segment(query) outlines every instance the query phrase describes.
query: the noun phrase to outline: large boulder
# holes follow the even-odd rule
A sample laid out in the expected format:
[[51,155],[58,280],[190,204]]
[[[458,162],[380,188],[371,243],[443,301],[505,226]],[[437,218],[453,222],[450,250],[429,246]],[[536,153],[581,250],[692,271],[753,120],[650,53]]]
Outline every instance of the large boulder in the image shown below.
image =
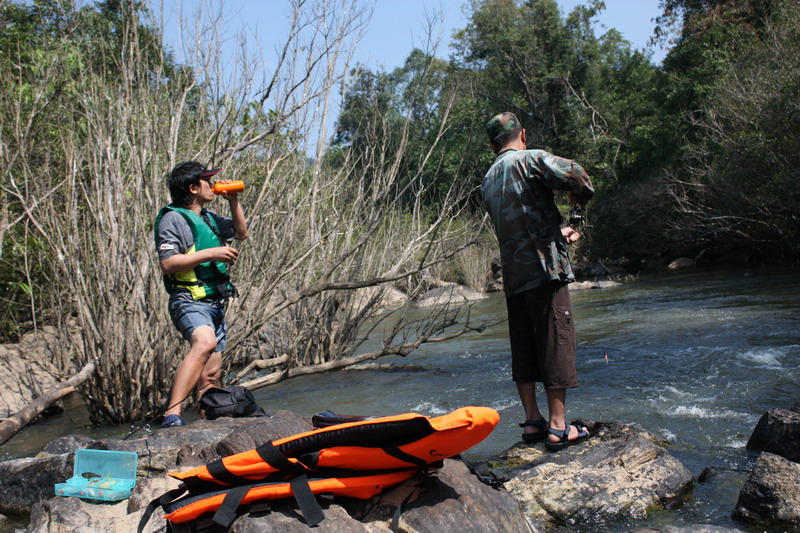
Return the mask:
[[[136,452],[140,454],[139,478],[128,501],[113,503],[89,501],[73,498],[53,497],[53,484],[71,476],[73,452],[45,455],[38,458],[0,463],[0,507],[9,506],[2,489],[14,485],[7,481],[7,474],[21,486],[24,471],[33,481],[37,494],[27,493],[27,499],[19,495],[14,510],[19,514],[26,505],[32,516],[27,533],[80,533],[92,531],[134,531],[148,503],[177,485],[177,481],[165,475],[165,471],[181,470],[228,455],[251,449],[258,444],[309,430],[309,419],[281,410],[272,417],[245,419],[219,419],[212,422],[199,421],[180,428],[159,431],[135,440],[107,440],[91,442],[90,447]],[[420,475],[367,501],[343,499],[322,502],[325,521],[313,529],[320,532],[389,532],[392,519],[399,520],[400,529],[409,533],[442,533],[468,531],[520,533],[528,531],[535,533],[516,501],[508,491],[494,489],[482,483],[459,461],[447,460],[434,475]],[[308,531],[307,526],[293,501],[283,500],[271,503],[272,512],[263,516],[245,515],[238,518],[230,530],[235,533],[253,533],[279,531]],[[153,533],[164,528],[163,512],[158,509],[143,532]],[[54,445],[51,449],[61,451],[84,443],[72,438],[69,443]],[[175,527],[175,533],[192,530],[190,525]],[[8,463],[17,464],[13,470]],[[38,469],[42,474],[35,478]]]
[[762,415],[747,444],[747,450],[757,452],[767,452],[779,455],[791,461],[800,462],[800,402],[789,408],[779,408],[771,410]]
[[0,344],[0,419],[6,418],[16,413],[47,391],[57,385],[59,381],[57,377],[60,373],[59,362],[64,355],[62,349],[63,343],[59,341],[54,328],[46,327],[39,331],[25,334],[17,344]]
[[741,490],[733,516],[744,521],[771,524],[793,531],[800,531],[800,474],[800,464],[770,453],[762,453],[757,460],[753,470]]
[[535,445],[518,444],[487,464],[499,477],[508,479],[504,486],[519,500],[528,517],[543,523],[544,527],[592,524],[644,515],[648,510],[662,508],[682,499],[692,486],[692,474],[650,435],[632,426],[615,423],[582,423],[589,428],[592,435],[587,441],[556,453],[547,452],[542,442]]
[[278,438],[309,430],[311,425],[309,420],[287,411],[279,411],[273,417],[251,418],[226,418],[213,421],[197,421],[182,427],[159,431],[130,440],[108,439],[94,441],[74,435],[57,439],[46,446],[44,450],[51,450],[56,453],[43,453],[34,458],[26,458],[0,462],[0,512],[17,515],[29,513],[33,504],[54,497],[54,483],[63,482],[73,476],[74,451],[78,448],[86,448],[136,452],[138,456],[137,478],[142,479],[176,469],[177,465],[187,467],[208,462],[229,454],[225,452],[230,435],[244,447],[241,451],[255,447],[253,437],[246,436],[255,431],[265,440],[269,438]]
[[62,482],[73,476],[74,453],[66,453],[34,458],[26,458],[0,462],[0,513],[20,516],[29,514],[32,504],[54,497],[54,489],[55,483]]
[[[444,466],[433,475],[420,475],[369,500],[364,501],[343,499],[323,504],[324,519],[313,530],[320,533],[378,533],[396,531],[407,533],[456,533],[469,532],[494,533],[537,533],[524,516],[518,504],[507,491],[494,489],[478,481],[460,461],[444,460]],[[291,501],[284,500],[271,503],[271,513],[261,516],[242,516],[235,521],[231,528],[231,533],[307,532],[309,529]],[[174,533],[181,533],[184,528],[177,527]],[[393,519],[396,525],[392,530]]]

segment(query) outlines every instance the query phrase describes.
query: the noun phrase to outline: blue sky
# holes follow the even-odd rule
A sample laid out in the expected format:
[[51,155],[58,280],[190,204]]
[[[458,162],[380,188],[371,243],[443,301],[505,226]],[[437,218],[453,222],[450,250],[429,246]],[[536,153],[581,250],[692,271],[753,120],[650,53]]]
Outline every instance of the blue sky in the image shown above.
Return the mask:
[[[426,20],[431,16],[442,23],[438,29],[441,33],[442,43],[437,55],[445,59],[451,53],[447,45],[453,32],[465,26],[467,22],[463,0],[375,0],[374,9],[370,24],[356,52],[356,59],[373,69],[381,67],[389,71],[402,65],[409,52],[415,47],[420,47],[427,30]],[[606,9],[599,18],[596,29],[598,35],[610,28],[616,28],[637,49],[645,49],[654,27],[653,19],[661,13],[658,0],[605,0]],[[286,0],[224,0],[226,23],[230,31],[245,29],[263,36],[279,36],[284,33],[289,4]],[[197,7],[206,4],[201,0],[167,0],[164,4],[166,28],[175,28],[176,10],[182,10],[184,15],[190,15]],[[557,0],[565,14],[582,2],[578,0]],[[660,62],[664,55],[664,50],[654,49],[653,61]],[[176,35],[168,31],[167,38],[177,50]]]
[[[429,20],[437,20],[434,30],[440,37],[442,42],[435,55],[446,60],[451,51],[448,45],[453,32],[466,26],[468,17],[464,10],[465,0],[374,0],[374,8],[370,22],[354,54],[354,59],[371,70],[391,70],[402,65],[413,47],[423,48]],[[207,6],[224,5],[222,25],[226,33],[231,35],[240,31],[249,36],[250,46],[254,45],[255,34],[266,56],[270,58],[269,52],[280,44],[288,26],[289,0],[152,0],[157,12],[162,5],[166,43],[177,52],[176,59],[181,60],[180,46],[181,32],[177,24],[178,16],[189,19],[199,10],[208,15]],[[610,28],[615,28],[637,49],[645,49],[655,26],[653,19],[660,15],[659,0],[605,0],[606,8],[596,23],[596,34],[600,35]],[[562,13],[566,14],[583,0],[558,0]],[[652,58],[657,64],[664,58],[665,50],[654,49]],[[223,40],[222,49],[223,57],[228,48],[238,45],[234,39]],[[337,115],[339,103],[334,96],[332,114]],[[331,130],[335,120],[331,120],[327,128]],[[364,0],[364,5],[372,5],[369,0]]]
[[[401,65],[414,45],[419,45],[420,37],[424,36],[426,13],[441,13],[442,21],[443,45],[447,44],[453,32],[466,26],[468,17],[463,11],[464,2],[457,0],[377,0],[370,26],[362,41],[359,57],[370,66],[383,66],[387,71]],[[606,8],[598,20],[595,31],[598,36],[611,28],[616,28],[637,49],[645,49],[655,25],[653,19],[661,14],[658,0],[605,0]],[[579,0],[558,0],[562,13],[566,14],[583,1]],[[654,61],[661,62],[665,51],[656,49],[653,56]],[[450,50],[443,46],[438,55],[446,58]]]
[[[431,17],[442,22],[437,28],[441,33],[442,43],[437,55],[445,59],[451,53],[447,45],[454,31],[467,25],[467,17],[462,0],[375,0],[375,6],[370,24],[356,51],[356,59],[373,69],[382,67],[388,71],[400,66],[414,47],[421,47],[427,28],[426,20]],[[616,28],[636,49],[645,49],[655,26],[652,20],[662,12],[658,6],[660,0],[605,0],[606,8],[599,18],[595,31],[599,35],[611,28]],[[281,36],[284,32],[290,4],[284,0],[223,0],[227,29],[232,32],[243,28],[249,33],[257,31],[260,36]],[[175,27],[175,14],[179,9],[185,16],[206,3],[202,0],[168,0],[163,4],[166,16],[167,40],[177,49],[177,34],[168,30]],[[565,14],[583,1],[580,0],[557,0]],[[664,50],[654,49],[653,60],[659,63],[664,56]]]

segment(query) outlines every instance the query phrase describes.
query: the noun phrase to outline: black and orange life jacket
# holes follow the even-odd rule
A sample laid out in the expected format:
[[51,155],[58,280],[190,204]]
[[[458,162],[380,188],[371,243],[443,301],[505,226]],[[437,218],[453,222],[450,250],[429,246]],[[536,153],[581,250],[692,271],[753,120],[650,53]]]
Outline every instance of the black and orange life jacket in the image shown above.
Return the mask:
[[161,505],[167,513],[164,518],[174,523],[185,523],[214,511],[214,523],[228,528],[235,518],[239,505],[294,496],[308,525],[314,525],[324,518],[313,494],[328,494],[367,499],[412,477],[416,472],[440,468],[443,460],[457,455],[485,439],[499,422],[498,412],[486,407],[465,407],[434,419],[415,413],[376,418],[332,426],[265,443],[249,451],[229,456],[186,472],[169,474],[183,483],[177,491],[171,491],[152,503],[139,526],[140,533],[156,506]]

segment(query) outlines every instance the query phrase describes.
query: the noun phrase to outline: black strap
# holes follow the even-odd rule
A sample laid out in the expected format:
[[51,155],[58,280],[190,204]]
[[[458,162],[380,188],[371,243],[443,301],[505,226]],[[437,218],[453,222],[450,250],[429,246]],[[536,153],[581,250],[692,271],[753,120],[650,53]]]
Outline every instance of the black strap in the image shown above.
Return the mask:
[[214,523],[225,528],[229,528],[237,516],[237,510],[243,498],[252,487],[248,486],[243,486],[239,487],[235,487],[227,491],[225,497],[214,515],[213,520]]
[[311,527],[315,526],[325,518],[322,509],[311,490],[309,486],[307,476],[304,474],[295,477],[290,482],[293,494],[299,506],[307,525]]
[[282,472],[289,474],[303,474],[308,470],[299,463],[293,463],[269,440],[255,448],[258,455],[266,462]]
[[460,460],[477,479],[483,483],[495,489],[503,488],[505,483],[510,480],[507,478],[499,478],[490,470],[483,464],[479,466],[467,460],[460,454],[453,457],[456,460]]
[[162,508],[175,500],[184,494],[187,490],[184,485],[180,485],[178,488],[168,491],[150,502],[147,506],[141,518],[137,529],[137,533],[142,533],[156,508],[160,506]]
[[207,469],[214,479],[230,485],[237,485],[250,484],[254,481],[239,476],[230,472],[224,464],[223,460],[220,459],[207,465]]
[[381,449],[385,452],[391,456],[401,460],[417,466],[421,468],[425,468],[429,466],[429,463],[419,458],[406,453],[396,447],[382,447]]

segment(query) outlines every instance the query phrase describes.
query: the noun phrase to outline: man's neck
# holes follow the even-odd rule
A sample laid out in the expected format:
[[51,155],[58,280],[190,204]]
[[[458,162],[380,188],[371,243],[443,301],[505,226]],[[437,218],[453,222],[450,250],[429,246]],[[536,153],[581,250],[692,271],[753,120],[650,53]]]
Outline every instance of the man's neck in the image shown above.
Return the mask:
[[202,205],[196,201],[194,201],[190,204],[185,206],[185,209],[187,209],[199,215],[201,214],[203,207],[203,205]]

